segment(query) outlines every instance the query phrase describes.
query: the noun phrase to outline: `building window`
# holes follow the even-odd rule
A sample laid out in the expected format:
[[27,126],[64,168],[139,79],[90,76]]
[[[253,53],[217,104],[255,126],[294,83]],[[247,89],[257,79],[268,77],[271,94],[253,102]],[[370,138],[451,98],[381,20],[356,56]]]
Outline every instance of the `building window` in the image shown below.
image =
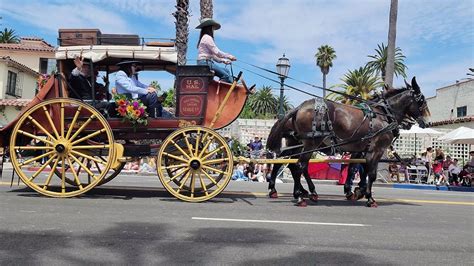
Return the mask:
[[457,117],[463,117],[467,116],[467,106],[463,106],[461,107],[457,107]]
[[40,65],[39,69],[41,74],[48,74],[50,73],[56,69],[56,61],[55,59],[41,58],[40,59]]
[[13,71],[8,71],[7,86],[7,94],[12,96],[21,96],[19,95],[18,95],[17,86],[17,73],[11,72]]

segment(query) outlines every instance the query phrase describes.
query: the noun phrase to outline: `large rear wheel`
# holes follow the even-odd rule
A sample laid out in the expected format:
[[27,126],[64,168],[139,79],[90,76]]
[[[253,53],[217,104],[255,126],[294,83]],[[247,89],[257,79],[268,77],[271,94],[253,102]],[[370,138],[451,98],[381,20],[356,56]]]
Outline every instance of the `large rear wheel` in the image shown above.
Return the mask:
[[[113,163],[114,156],[113,133],[107,121],[96,109],[89,105],[77,100],[61,98],[46,101],[34,106],[22,114],[14,128],[10,140],[10,154],[13,167],[20,178],[27,186],[44,195],[55,197],[70,197],[82,194],[99,184],[108,173]],[[89,164],[84,163],[83,157],[93,163]],[[99,169],[92,169],[95,164],[100,165]],[[69,185],[67,181],[73,181],[74,185]],[[79,165],[83,171],[77,171]],[[56,174],[61,178],[52,178]],[[25,159],[25,151],[29,151]]]
[[201,127],[188,127],[176,131],[166,138],[163,143],[157,156],[157,171],[160,179],[165,189],[178,199],[191,202],[200,202],[208,200],[216,196],[225,189],[231,178],[233,170],[233,160],[232,153],[224,138],[214,131],[210,129]]

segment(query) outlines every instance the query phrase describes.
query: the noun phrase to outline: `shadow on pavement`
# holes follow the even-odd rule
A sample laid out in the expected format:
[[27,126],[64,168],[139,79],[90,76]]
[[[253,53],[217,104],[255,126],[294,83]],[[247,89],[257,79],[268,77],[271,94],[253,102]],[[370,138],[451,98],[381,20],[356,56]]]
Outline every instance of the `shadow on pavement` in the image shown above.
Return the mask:
[[[284,265],[321,264],[351,264],[356,263],[361,265],[378,264],[387,264],[382,261],[359,254],[344,252],[297,252],[292,256],[283,256],[277,253],[262,256],[258,253],[267,245],[291,245],[291,236],[285,235],[276,229],[258,228],[243,228],[213,227],[201,228],[184,232],[179,228],[167,224],[155,223],[118,223],[105,230],[85,232],[77,231],[69,232],[54,230],[12,232],[8,231],[0,231],[0,265],[20,263],[24,265],[51,264],[82,264],[87,265],[100,264],[145,265],[155,264],[164,265],[179,265],[188,264],[209,265],[237,263],[244,265]],[[234,257],[232,250],[243,252]],[[258,259],[259,256],[268,258]]]

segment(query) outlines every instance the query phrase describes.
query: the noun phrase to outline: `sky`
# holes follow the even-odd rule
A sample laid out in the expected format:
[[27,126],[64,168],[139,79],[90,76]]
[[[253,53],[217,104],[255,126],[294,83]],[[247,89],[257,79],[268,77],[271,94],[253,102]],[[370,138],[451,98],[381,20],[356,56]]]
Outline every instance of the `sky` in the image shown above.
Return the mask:
[[[378,44],[387,43],[390,0],[214,0],[214,18],[222,24],[222,28],[215,33],[215,40],[220,49],[236,56],[237,60],[233,66],[234,74],[242,69],[247,84],[256,84],[258,88],[264,85],[274,87],[275,96],[279,94],[279,85],[247,71],[254,71],[272,79],[277,79],[272,74],[260,71],[248,65],[249,63],[275,71],[276,62],[284,53],[290,60],[291,66],[289,76],[322,87],[322,75],[313,58],[319,46],[328,44],[334,48],[337,56],[327,77],[328,86],[340,84],[345,73],[365,65],[370,59],[367,55],[373,55]],[[400,47],[406,58],[408,80],[415,76],[426,97],[434,96],[437,89],[467,78],[468,68],[474,67],[474,0],[399,0],[396,46]],[[59,28],[99,28],[102,33],[131,33],[146,37],[175,38],[175,19],[172,15],[176,0],[137,0],[133,1],[119,0],[91,0],[71,1],[47,0],[39,1],[17,0],[0,0],[1,28],[13,28],[19,36],[34,36],[43,38],[53,45],[57,44],[57,33]],[[195,64],[197,53],[196,45],[199,31],[195,29],[200,18],[199,0],[190,0],[190,33],[188,53],[188,64]],[[157,79],[164,89],[173,86],[174,76],[157,72],[140,75],[144,83]],[[297,105],[311,96],[292,90],[284,90],[292,105]],[[321,90],[287,79],[287,84],[316,95],[322,95]],[[394,82],[395,87],[401,87],[404,83],[401,77]]]

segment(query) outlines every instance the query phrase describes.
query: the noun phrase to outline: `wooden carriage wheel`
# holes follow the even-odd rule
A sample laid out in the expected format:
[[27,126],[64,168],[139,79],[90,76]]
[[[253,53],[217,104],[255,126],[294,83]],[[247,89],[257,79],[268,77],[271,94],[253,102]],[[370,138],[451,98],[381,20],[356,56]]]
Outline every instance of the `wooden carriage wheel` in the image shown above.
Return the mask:
[[[61,98],[46,101],[34,106],[22,114],[12,132],[10,143],[10,154],[13,166],[16,172],[27,186],[44,195],[55,197],[70,197],[82,194],[99,184],[108,173],[113,163],[114,154],[113,133],[106,119],[94,108],[89,105],[77,100]],[[82,157],[103,167],[99,169],[95,169],[81,161]],[[20,151],[33,151],[32,158],[22,158]],[[76,164],[80,166],[86,174],[77,170]],[[69,185],[66,180],[74,180],[74,186]],[[52,178],[55,173],[60,175],[60,178]],[[88,140],[94,140],[94,145],[88,144]],[[35,163],[39,161],[44,161],[38,167]]]
[[[230,180],[233,170],[233,160],[232,153],[224,138],[214,131],[210,129],[201,127],[188,127],[176,131],[166,138],[161,147],[157,156],[157,169],[158,175],[165,189],[177,198],[185,201],[194,202],[200,202],[208,200],[216,196],[226,187]],[[183,148],[179,143],[185,143]]]

